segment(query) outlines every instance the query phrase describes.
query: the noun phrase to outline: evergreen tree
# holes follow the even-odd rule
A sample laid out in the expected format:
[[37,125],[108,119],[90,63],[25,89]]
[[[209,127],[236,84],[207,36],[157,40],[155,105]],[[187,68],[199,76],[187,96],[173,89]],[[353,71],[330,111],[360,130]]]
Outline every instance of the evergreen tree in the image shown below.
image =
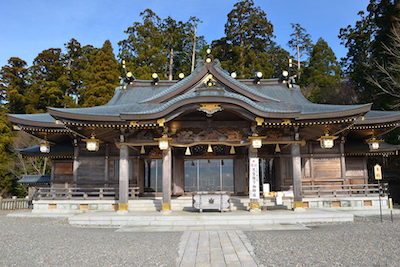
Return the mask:
[[312,43],[310,34],[308,34],[306,30],[297,23],[296,24],[292,23],[291,24],[292,28],[294,31],[290,36],[291,38],[288,43],[288,45],[291,49],[296,51],[297,65],[297,71],[298,79],[300,79],[301,67],[301,61],[304,61],[303,62],[307,60],[306,56],[308,56],[312,47]]
[[160,26],[161,28],[161,32],[164,37],[164,46],[167,51],[169,60],[168,67],[168,80],[173,80],[174,58],[175,54],[180,53],[183,48],[182,44],[183,44],[182,40],[184,39],[185,35],[185,28],[183,22],[181,21],[178,22],[170,17],[166,17],[168,18],[164,19]]
[[300,83],[303,86],[308,86],[313,88],[310,96],[310,100],[314,102],[321,102],[322,97],[323,99],[324,92],[328,87],[340,82],[340,74],[341,72],[340,67],[332,50],[328,45],[321,37],[318,41],[313,47],[310,56],[310,61],[308,66],[304,70],[303,77]]
[[283,69],[284,70],[288,70],[289,66],[288,65],[288,60],[290,56],[289,52],[279,46],[274,46],[268,51],[269,61],[272,68],[272,78],[278,78],[282,76]]
[[225,26],[225,37],[212,43],[212,49],[216,52],[215,56],[221,60],[222,66],[228,70],[236,71],[241,78],[247,78],[253,76],[256,71],[262,71],[265,77],[272,76],[272,68],[270,64],[268,55],[265,54],[266,50],[273,45],[272,38],[274,38],[273,33],[273,26],[266,16],[265,12],[258,7],[255,7],[253,0],[245,0],[239,2],[234,5],[234,9],[228,14],[228,20]]
[[64,93],[70,89],[70,85],[66,73],[66,69],[63,63],[62,56],[60,48],[51,48],[42,52],[36,57],[30,70],[32,77],[32,84],[31,89],[28,95],[30,102],[27,106],[27,113],[40,112],[45,112],[49,106],[54,107],[64,107],[72,102],[72,98]]
[[2,66],[0,73],[0,88],[2,93],[2,97],[6,102],[5,107],[9,113],[17,114],[20,113],[26,113],[25,105],[29,102],[29,98],[27,97],[27,93],[29,89],[29,75],[26,62],[21,59],[16,57],[13,57],[8,60],[8,65]]
[[161,20],[151,9],[147,9],[140,14],[144,23],[136,22],[124,32],[128,34],[128,38],[119,42],[120,49],[118,57],[121,59],[126,60],[127,68],[134,74],[137,79],[149,79],[154,71],[162,78],[166,76],[167,72],[165,67],[168,61],[168,57],[166,53],[164,53],[163,39],[161,31]]
[[141,15],[143,22],[136,22],[124,32],[128,34],[128,38],[119,42],[119,58],[126,60],[127,68],[139,79],[149,79],[152,73],[156,71],[161,79],[166,78],[171,79],[176,78],[181,71],[187,73],[191,71],[192,61],[197,59],[192,57],[194,48],[197,53],[204,50],[205,42],[203,36],[195,36],[196,26],[199,21],[196,17],[191,17],[187,22],[177,21],[170,17],[162,20],[150,9],[146,9]]
[[349,49],[346,57],[341,60],[344,67],[345,72],[357,86],[359,90],[361,102],[374,102],[374,108],[390,108],[393,103],[393,98],[385,94],[382,94],[382,91],[372,83],[368,82],[368,77],[372,76],[375,69],[374,62],[383,65],[391,64],[391,58],[384,51],[384,47],[389,45],[390,40],[389,35],[390,30],[394,25],[399,14],[400,10],[399,4],[393,1],[387,0],[370,0],[367,10],[367,15],[362,11],[359,12],[360,20],[356,22],[354,26],[349,25],[345,28],[340,29],[340,33],[339,37],[344,45]]
[[9,172],[7,167],[9,163],[13,158],[9,149],[10,144],[12,143],[12,139],[14,135],[11,124],[7,119],[5,115],[5,110],[0,106],[0,196],[7,196],[14,195],[17,184],[15,179],[13,175]]
[[83,83],[85,78],[88,72],[84,67],[88,67],[84,59],[84,54],[85,50],[82,48],[80,43],[76,39],[72,39],[67,43],[65,44],[66,52],[63,56],[63,59],[66,70],[66,76],[68,80],[69,84],[64,93],[66,97],[75,97],[75,105],[78,105],[78,99],[79,101],[78,92],[84,87]]
[[114,93],[115,88],[119,85],[119,76],[120,76],[118,63],[114,55],[111,43],[108,39],[104,44],[102,48],[97,52],[94,59],[93,68],[89,79],[88,84],[83,92],[82,91],[83,106],[88,107],[92,106],[103,105],[107,103],[112,97]]

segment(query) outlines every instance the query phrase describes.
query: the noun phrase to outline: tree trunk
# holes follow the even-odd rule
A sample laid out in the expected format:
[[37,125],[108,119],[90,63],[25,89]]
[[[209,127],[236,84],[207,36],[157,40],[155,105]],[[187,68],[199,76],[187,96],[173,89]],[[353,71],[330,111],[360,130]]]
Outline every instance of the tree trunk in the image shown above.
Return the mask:
[[299,41],[299,36],[297,33],[297,59],[298,63],[297,61],[298,69],[298,78],[297,78],[299,81],[300,77],[300,70],[301,66],[300,61],[300,56]]
[[192,57],[191,72],[195,71],[194,70],[195,64],[196,55],[195,57],[196,45],[196,40],[197,28],[198,27],[194,26],[194,35],[193,42]]
[[170,51],[169,66],[169,79],[170,81],[173,80],[173,57],[174,51],[172,47],[171,47]]
[[46,172],[46,169],[48,158],[46,157],[45,156],[44,161],[42,173],[43,176]]

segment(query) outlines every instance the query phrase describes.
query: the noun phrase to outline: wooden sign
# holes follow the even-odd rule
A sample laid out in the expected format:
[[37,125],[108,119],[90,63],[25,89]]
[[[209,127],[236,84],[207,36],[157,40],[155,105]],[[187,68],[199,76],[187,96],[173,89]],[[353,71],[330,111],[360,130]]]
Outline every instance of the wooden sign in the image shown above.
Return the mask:
[[375,179],[378,180],[382,180],[382,175],[381,166],[378,164],[377,163],[374,167],[374,171]]
[[259,158],[249,158],[249,195],[250,199],[258,199],[260,198],[260,194],[259,175]]

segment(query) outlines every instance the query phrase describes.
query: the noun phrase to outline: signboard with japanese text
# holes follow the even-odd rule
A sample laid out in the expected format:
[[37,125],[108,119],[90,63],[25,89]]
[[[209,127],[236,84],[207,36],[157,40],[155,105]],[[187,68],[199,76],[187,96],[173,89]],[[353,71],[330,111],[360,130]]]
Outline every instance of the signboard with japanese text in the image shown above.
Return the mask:
[[382,180],[382,175],[381,166],[377,164],[374,167],[374,171],[375,179],[378,180]]
[[259,199],[260,197],[259,172],[259,158],[249,158],[249,198],[252,199]]

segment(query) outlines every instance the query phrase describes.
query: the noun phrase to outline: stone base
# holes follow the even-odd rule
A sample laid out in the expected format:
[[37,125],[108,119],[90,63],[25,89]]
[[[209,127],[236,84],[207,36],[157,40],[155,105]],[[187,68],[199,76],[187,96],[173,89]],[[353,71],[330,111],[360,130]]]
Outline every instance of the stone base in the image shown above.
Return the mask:
[[163,214],[170,214],[173,212],[170,210],[161,210],[160,212]]
[[248,211],[253,212],[261,212],[261,209],[251,209]]
[[128,210],[119,210],[118,209],[117,214],[123,215],[128,213]]
[[113,211],[117,210],[117,201],[113,200],[33,200],[33,208],[32,212],[35,213],[77,213],[75,214],[81,213],[97,211]]
[[[310,209],[326,208],[329,209],[345,211],[360,210],[379,210],[380,203],[379,202],[379,197],[356,196],[354,197],[336,197],[314,198],[303,198],[303,207]],[[381,202],[382,210],[388,209],[388,197],[382,197]]]
[[296,212],[299,212],[306,211],[306,209],[301,207],[302,208],[294,208],[295,213]]

